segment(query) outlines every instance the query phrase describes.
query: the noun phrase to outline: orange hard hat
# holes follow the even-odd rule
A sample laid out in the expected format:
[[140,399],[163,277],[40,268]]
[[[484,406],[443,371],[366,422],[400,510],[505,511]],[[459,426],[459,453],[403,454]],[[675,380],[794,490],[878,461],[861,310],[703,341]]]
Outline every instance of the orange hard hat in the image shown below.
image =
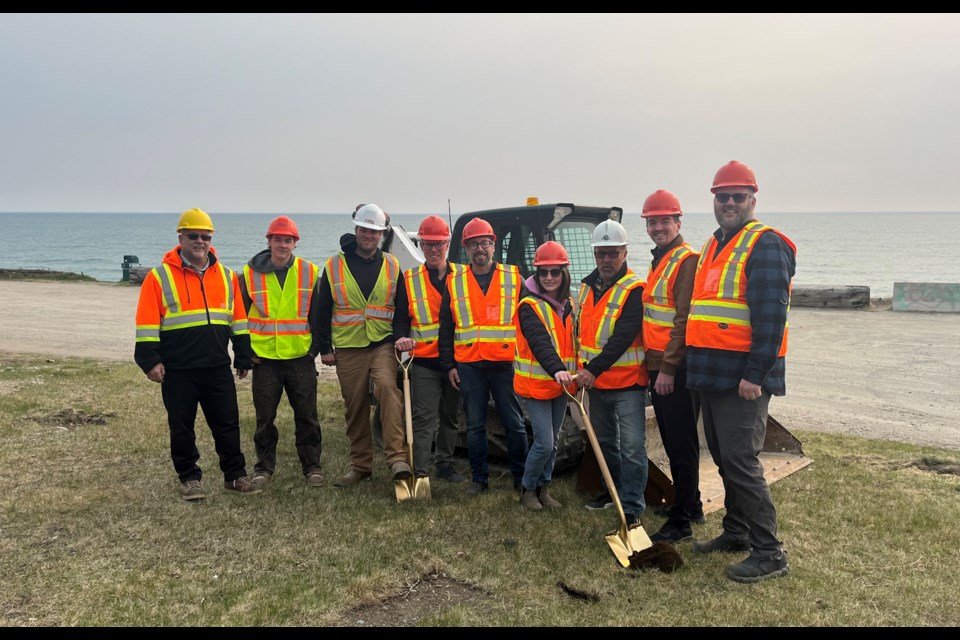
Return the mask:
[[462,232],[462,242],[464,247],[469,239],[482,236],[488,236],[496,240],[496,236],[491,225],[487,221],[480,218],[474,218],[465,225]]
[[565,249],[560,243],[553,241],[547,241],[540,246],[536,251],[533,264],[535,266],[559,265],[563,266],[571,264],[568,255]]
[[679,200],[675,194],[667,190],[660,189],[647,197],[643,205],[641,216],[643,218],[663,216],[683,216]]
[[716,193],[720,189],[728,187],[744,187],[751,188],[755,193],[759,191],[755,175],[752,169],[744,163],[735,160],[734,159],[720,168],[716,173],[711,191],[712,193]]
[[435,215],[427,216],[421,223],[417,235],[421,241],[443,242],[450,239],[450,231],[447,222],[440,217]]
[[289,217],[282,215],[274,219],[270,224],[267,231],[266,236],[268,238],[273,235],[286,236],[292,237],[299,242],[300,237],[297,226]]

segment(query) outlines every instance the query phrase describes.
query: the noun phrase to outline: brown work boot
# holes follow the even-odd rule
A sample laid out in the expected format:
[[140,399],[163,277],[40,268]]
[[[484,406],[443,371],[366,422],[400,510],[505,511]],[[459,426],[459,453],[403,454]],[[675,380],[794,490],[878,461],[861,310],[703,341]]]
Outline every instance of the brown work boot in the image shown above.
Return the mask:
[[562,504],[551,496],[548,494],[548,486],[544,485],[539,487],[537,491],[539,500],[543,507],[550,509],[557,509],[562,508]]
[[201,484],[200,480],[189,480],[180,484],[180,492],[183,499],[189,501],[204,499],[206,495]]
[[252,485],[259,489],[263,489],[265,485],[269,483],[272,478],[272,473],[267,471],[256,471],[251,481]]
[[262,489],[255,486],[247,476],[242,476],[233,480],[227,481],[224,482],[224,488],[231,492],[250,495],[261,493]]
[[319,472],[321,471],[316,470],[308,473],[305,477],[307,485],[311,487],[321,487],[325,486],[326,481],[324,476]]
[[523,489],[520,501],[521,510],[528,511],[540,511],[544,508],[537,496],[537,492],[534,490]]
[[408,463],[403,461],[396,461],[390,464],[390,469],[393,481],[407,480],[413,476],[412,471]]
[[342,487],[355,485],[362,481],[370,479],[372,475],[372,471],[358,471],[353,469],[345,475],[337,477],[333,483],[337,487]]

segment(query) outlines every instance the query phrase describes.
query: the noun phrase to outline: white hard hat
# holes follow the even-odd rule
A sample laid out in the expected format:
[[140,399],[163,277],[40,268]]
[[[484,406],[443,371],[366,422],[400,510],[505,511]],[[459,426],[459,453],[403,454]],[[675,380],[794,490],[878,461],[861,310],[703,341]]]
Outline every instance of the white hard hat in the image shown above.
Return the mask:
[[366,204],[358,209],[353,215],[354,222],[358,226],[374,230],[383,231],[388,228],[388,221],[386,213],[376,204]]
[[595,247],[616,246],[625,246],[628,242],[627,233],[624,227],[618,222],[608,219],[598,224],[594,232],[591,246]]

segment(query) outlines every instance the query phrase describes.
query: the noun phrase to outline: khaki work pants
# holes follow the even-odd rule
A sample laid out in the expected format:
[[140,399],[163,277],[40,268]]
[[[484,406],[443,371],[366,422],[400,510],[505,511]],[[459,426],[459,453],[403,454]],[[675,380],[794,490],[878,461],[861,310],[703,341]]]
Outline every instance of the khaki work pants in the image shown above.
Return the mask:
[[385,455],[388,464],[407,460],[402,395],[397,385],[398,364],[392,342],[373,347],[336,349],[336,369],[345,405],[345,411],[352,469],[364,473],[371,472],[373,460],[371,421],[371,407],[369,403],[369,382],[373,380],[375,397],[379,403]]

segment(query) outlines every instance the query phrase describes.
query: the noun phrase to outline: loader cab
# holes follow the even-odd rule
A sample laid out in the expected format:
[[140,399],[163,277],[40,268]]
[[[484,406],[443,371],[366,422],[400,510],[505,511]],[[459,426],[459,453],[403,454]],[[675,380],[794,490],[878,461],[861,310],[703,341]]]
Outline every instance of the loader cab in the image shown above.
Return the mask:
[[525,279],[534,273],[533,259],[537,248],[546,241],[553,240],[563,245],[567,251],[571,261],[569,269],[574,297],[578,292],[580,281],[594,270],[595,264],[591,245],[594,229],[602,221],[609,218],[622,223],[623,210],[619,207],[575,205],[571,203],[537,204],[469,212],[459,216],[453,229],[449,257],[452,262],[467,264],[469,260],[461,241],[463,228],[470,220],[479,217],[491,224],[497,237],[494,257],[499,263],[516,265]]

